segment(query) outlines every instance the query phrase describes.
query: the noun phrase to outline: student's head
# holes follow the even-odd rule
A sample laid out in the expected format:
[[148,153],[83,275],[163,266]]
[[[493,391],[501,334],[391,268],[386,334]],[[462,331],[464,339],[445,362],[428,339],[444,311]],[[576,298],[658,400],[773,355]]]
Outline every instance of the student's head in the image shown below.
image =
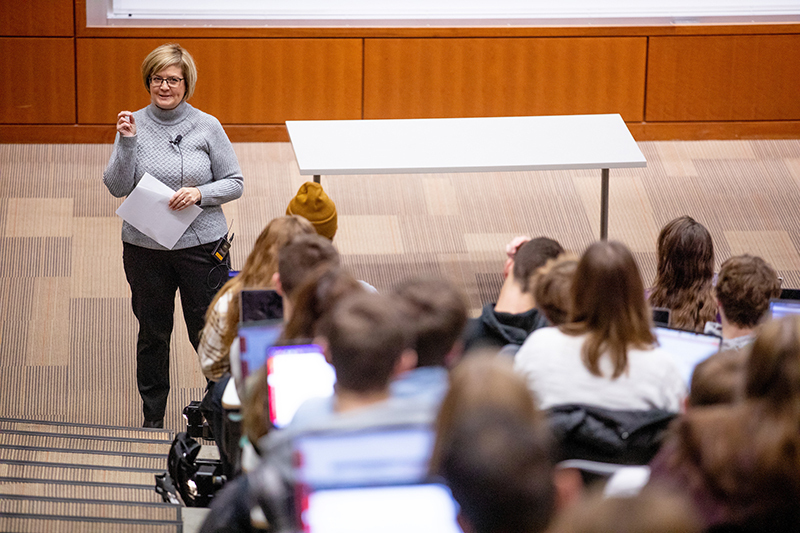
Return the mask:
[[524,378],[513,369],[513,362],[509,358],[498,356],[496,351],[486,350],[470,351],[449,373],[449,389],[442,401],[436,422],[437,439],[432,456],[430,467],[432,473],[437,474],[441,455],[440,445],[449,439],[449,435],[457,420],[470,417],[478,408],[494,407],[508,411],[532,423],[540,420],[544,417],[537,408],[535,399]]
[[751,329],[755,327],[766,313],[771,298],[777,298],[780,294],[780,282],[774,269],[761,258],[749,255],[742,255],[729,258],[722,264],[715,289],[721,312],[727,321],[740,328]]
[[583,345],[583,358],[587,368],[592,374],[600,376],[599,359],[604,353],[608,353],[614,366],[613,378],[619,377],[627,368],[627,347],[646,348],[656,342],[653,334],[651,312],[645,301],[643,284],[633,256],[624,243],[600,241],[589,246],[578,263],[571,291],[572,309],[572,323],[561,326],[564,332],[570,334],[589,333]]
[[778,409],[794,409],[800,411],[800,316],[792,315],[776,320],[772,320],[765,323],[755,340],[752,346],[745,373],[745,396],[750,399],[762,399]]
[[284,328],[283,335],[285,339],[292,339],[313,338],[316,333],[316,328],[321,318],[331,310],[340,301],[348,295],[365,291],[362,285],[343,269],[331,263],[325,263],[310,273],[305,280],[295,292],[294,303],[291,316]]
[[279,250],[296,237],[303,235],[314,235],[315,231],[310,222],[300,216],[282,216],[271,220],[258,236],[238,276],[241,277],[242,285],[249,288],[264,287],[272,283],[273,276],[278,270],[278,258]]
[[239,295],[242,289],[262,289],[273,288],[273,278],[278,269],[278,256],[279,250],[295,237],[302,235],[315,235],[313,227],[309,222],[301,217],[293,216],[286,216],[276,218],[269,222],[259,235],[240,272],[220,289],[209,307],[208,314],[212,313],[219,299],[229,293],[231,298],[226,315],[226,327],[223,336],[223,345],[228,347],[237,334],[240,307],[239,300]]
[[555,240],[545,237],[539,237],[530,240],[521,245],[514,256],[514,262],[513,271],[514,279],[520,286],[523,292],[532,293],[534,289],[534,277],[538,269],[545,265],[547,261],[555,258],[564,252],[562,246]]
[[650,303],[655,307],[667,308],[671,310],[671,325],[686,329],[702,329],[706,321],[715,321],[716,305],[712,291],[712,284],[714,272],[714,250],[711,235],[704,226],[688,216],[682,216],[671,221],[664,226],[659,235],[657,245],[657,271],[653,290],[650,296]]
[[627,497],[607,497],[600,490],[556,518],[548,533],[699,533],[703,530],[701,521],[690,500],[682,494],[659,486],[647,485],[637,496]]
[[317,330],[327,346],[326,353],[337,374],[337,391],[341,389],[356,393],[372,393],[386,391],[391,378],[395,373],[402,356],[413,344],[406,316],[399,306],[387,296],[365,292],[347,296],[322,318]]
[[471,416],[458,418],[442,448],[440,474],[451,490],[453,497],[459,506],[459,520],[463,530],[478,533],[497,533],[516,532],[537,533],[545,530],[556,508],[556,491],[554,483],[554,467],[550,436],[545,424],[533,424],[509,411],[487,405],[474,411]]
[[293,239],[280,250],[278,260],[278,270],[281,293],[293,301],[295,291],[309,274],[323,263],[338,265],[340,261],[338,253],[329,240],[317,235],[302,235]]
[[402,283],[395,288],[394,294],[405,303],[410,319],[410,325],[415,336],[414,347],[418,356],[418,366],[446,366],[448,354],[453,354],[454,345],[458,342],[467,320],[467,307],[462,293],[454,284],[444,279],[436,278],[415,278]]
[[697,501],[704,512],[706,531],[720,531],[790,533],[800,532],[800,451],[800,434],[796,412],[789,415],[769,409],[766,403],[747,399],[734,405],[716,406],[690,410],[671,425],[664,447],[673,452],[664,459],[664,470],[672,474],[672,479],[684,481],[678,486],[689,494],[702,496]]
[[697,407],[721,404],[732,404],[743,396],[744,373],[749,353],[749,348],[723,352],[712,356],[698,364],[695,368],[692,375],[690,392],[687,401],[688,406]]
[[287,206],[286,214],[299,215],[309,220],[314,226],[318,234],[330,240],[334,239],[338,226],[338,217],[335,204],[328,196],[319,183],[311,182],[305,182]]
[[181,77],[184,79],[179,83],[183,85],[184,91],[181,101],[187,100],[192,96],[197,80],[197,71],[194,60],[190,54],[178,44],[174,43],[169,43],[160,46],[150,52],[143,62],[141,68],[141,72],[144,85],[149,93],[151,90],[151,81],[153,76],[169,67],[178,67],[182,73]]
[[568,322],[571,309],[571,289],[578,262],[571,254],[563,254],[557,258],[549,261],[540,270],[535,284],[534,297],[537,308],[542,311],[550,323],[557,326]]

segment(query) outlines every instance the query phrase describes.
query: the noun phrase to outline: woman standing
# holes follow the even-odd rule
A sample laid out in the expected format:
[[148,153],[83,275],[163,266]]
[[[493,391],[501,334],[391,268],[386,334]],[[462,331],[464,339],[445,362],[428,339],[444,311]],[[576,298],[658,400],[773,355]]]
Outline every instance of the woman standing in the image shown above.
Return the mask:
[[148,173],[176,191],[169,201],[169,208],[178,211],[197,203],[203,210],[170,251],[124,221],[122,226],[123,260],[127,279],[131,288],[133,311],[139,323],[137,346],[137,383],[143,402],[144,427],[162,427],[169,390],[169,350],[173,321],[175,291],[180,288],[181,303],[191,343],[196,350],[207,307],[228,276],[228,261],[220,261],[213,256],[217,244],[226,237],[227,227],[221,204],[240,197],[243,189],[243,178],[233,147],[217,119],[192,107],[185,101],[192,95],[197,77],[196,67],[189,53],[176,44],[166,44],[155,49],[144,60],[141,70],[144,84],[151,97],[150,105],[136,112],[120,111],[116,126],[118,133],[112,155],[104,174],[104,182],[113,196],[120,197],[130,194],[144,174]]

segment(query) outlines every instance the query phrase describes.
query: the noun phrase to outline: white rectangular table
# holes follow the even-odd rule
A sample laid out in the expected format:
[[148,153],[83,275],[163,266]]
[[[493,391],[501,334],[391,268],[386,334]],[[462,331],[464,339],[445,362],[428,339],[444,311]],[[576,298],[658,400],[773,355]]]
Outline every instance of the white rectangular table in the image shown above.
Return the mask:
[[607,239],[609,168],[646,167],[646,160],[619,114],[596,115],[431,119],[301,121],[290,121],[286,123],[301,175],[312,175],[317,183],[321,175],[485,172],[585,169],[601,169],[601,239]]

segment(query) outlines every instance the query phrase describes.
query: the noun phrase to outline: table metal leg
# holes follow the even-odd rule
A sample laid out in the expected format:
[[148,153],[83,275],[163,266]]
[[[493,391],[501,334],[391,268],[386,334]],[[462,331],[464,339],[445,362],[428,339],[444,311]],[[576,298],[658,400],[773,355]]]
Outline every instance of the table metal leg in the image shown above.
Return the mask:
[[318,184],[321,183],[321,176],[319,175],[314,175],[313,178],[313,182]]
[[608,236],[608,212],[609,190],[609,169],[602,169],[601,180],[601,207],[600,236],[601,240],[607,240]]

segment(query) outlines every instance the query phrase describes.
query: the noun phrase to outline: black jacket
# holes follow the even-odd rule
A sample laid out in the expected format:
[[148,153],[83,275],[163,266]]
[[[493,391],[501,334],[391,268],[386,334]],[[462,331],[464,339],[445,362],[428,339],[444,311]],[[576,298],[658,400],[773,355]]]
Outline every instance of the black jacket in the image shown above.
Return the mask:
[[557,444],[557,460],[580,459],[619,464],[638,465],[648,464],[658,451],[668,425],[678,415],[661,409],[641,410],[613,410],[587,405],[575,404],[556,406],[547,411],[549,423]]

